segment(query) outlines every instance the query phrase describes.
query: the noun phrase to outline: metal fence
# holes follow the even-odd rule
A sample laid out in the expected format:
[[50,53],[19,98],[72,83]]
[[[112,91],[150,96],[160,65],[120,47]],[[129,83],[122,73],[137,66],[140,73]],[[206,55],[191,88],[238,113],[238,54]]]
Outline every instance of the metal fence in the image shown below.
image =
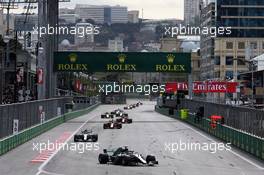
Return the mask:
[[242,107],[232,106],[223,104],[219,104],[201,101],[196,100],[182,99],[180,104],[180,108],[186,108],[190,110],[190,112],[197,112],[198,107],[204,107],[204,117],[208,117],[212,115],[219,115],[224,117],[225,119],[225,124],[229,126],[252,134],[264,138],[264,112],[260,110]]
[[94,97],[65,97],[61,98],[56,98],[44,100],[35,101],[23,103],[12,104],[4,105],[0,105],[0,138],[2,138],[14,134],[14,132],[23,130],[45,121],[53,118],[57,116],[62,115],[70,111],[70,110],[66,109],[66,104],[74,104],[72,110],[77,110],[86,108],[96,103],[97,99]]

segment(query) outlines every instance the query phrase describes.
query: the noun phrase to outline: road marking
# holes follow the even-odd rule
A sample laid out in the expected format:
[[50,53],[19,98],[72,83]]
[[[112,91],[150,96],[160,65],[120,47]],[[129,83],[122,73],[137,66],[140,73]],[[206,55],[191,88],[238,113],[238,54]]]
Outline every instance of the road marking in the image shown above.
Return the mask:
[[[261,166],[248,159],[241,155],[231,150],[227,150],[229,151],[233,154],[245,161],[252,165],[261,170],[264,170],[264,167]],[[216,139],[210,138],[209,137],[205,135],[193,128],[184,123],[180,122],[181,124],[197,133],[203,137],[211,141],[219,142],[215,140]]]
[[[53,144],[53,149],[51,149],[47,148],[47,149],[43,151],[33,159],[29,162],[34,163],[39,163],[43,162],[49,158],[56,150],[57,149],[58,149],[57,145],[54,146]],[[64,143],[68,138],[71,134],[70,132],[65,132],[54,142],[57,144],[64,144]]]
[[[52,160],[52,159],[65,145],[81,128],[91,120],[95,118],[96,116],[97,118],[96,114],[95,116],[86,120],[79,128],[75,130],[71,136],[64,142],[62,148],[61,146],[58,150],[54,150],[56,151],[46,160],[44,160],[46,161],[42,163],[38,169],[38,173],[37,171],[36,175],[39,175],[44,172],[44,173],[48,173],[42,169]],[[53,174],[55,175],[55,173],[51,173],[49,174]]]

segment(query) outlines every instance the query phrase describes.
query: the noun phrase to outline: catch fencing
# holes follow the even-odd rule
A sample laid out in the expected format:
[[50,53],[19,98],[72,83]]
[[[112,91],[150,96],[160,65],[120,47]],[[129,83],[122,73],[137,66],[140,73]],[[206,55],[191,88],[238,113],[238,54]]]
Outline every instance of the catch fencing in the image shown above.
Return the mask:
[[35,101],[23,103],[12,104],[4,105],[0,105],[0,139],[17,133],[21,131],[31,127],[35,125],[43,123],[58,116],[64,115],[68,112],[84,109],[92,105],[97,103],[98,101],[96,97],[64,97],[60,98],[57,98],[42,100]]

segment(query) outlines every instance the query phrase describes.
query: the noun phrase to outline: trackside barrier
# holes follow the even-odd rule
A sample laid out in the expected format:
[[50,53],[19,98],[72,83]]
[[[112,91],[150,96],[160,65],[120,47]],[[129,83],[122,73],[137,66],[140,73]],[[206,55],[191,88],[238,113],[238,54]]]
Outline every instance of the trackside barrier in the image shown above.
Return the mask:
[[32,127],[24,130],[15,135],[10,136],[4,139],[0,140],[0,155],[2,155],[20,145],[43,133],[67,121],[75,118],[88,113],[98,106],[100,104],[99,103],[82,110],[76,111],[64,114],[64,115],[51,119],[47,121],[42,124],[39,124]]
[[195,123],[194,114],[189,113],[187,118],[183,120],[182,120],[179,114],[181,113],[177,112],[176,111],[174,116],[168,115],[169,108],[160,108],[156,105],[155,110],[159,113],[169,116],[173,118],[181,120],[202,130],[216,137],[226,142],[230,143],[240,149],[260,159],[264,160],[264,139],[247,133],[227,126],[225,125],[217,124],[217,125],[216,129],[212,129],[210,125],[210,120],[208,119],[202,119],[200,123]]

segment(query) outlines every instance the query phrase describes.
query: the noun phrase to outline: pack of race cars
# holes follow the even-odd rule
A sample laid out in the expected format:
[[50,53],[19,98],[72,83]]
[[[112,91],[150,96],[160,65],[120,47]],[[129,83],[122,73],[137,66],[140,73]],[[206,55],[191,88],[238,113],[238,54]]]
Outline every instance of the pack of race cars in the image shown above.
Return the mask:
[[[106,129],[120,129],[122,128],[122,124],[130,124],[134,121],[132,119],[128,117],[128,114],[124,111],[120,109],[117,109],[111,112],[107,112],[101,115],[101,118],[104,119],[110,119],[109,121],[103,124],[103,128]],[[139,102],[135,104],[131,104],[129,105],[124,107],[124,110],[129,110],[138,107],[144,104],[141,102]]]
[[[124,147],[120,147],[116,149],[110,150],[105,149],[104,148],[103,153],[99,154],[98,159],[99,163],[102,164],[109,164],[126,166],[133,165],[153,166],[158,164],[158,161],[156,161],[156,157],[152,155],[147,155],[145,158],[143,155],[128,149],[127,145]],[[133,119],[128,117],[128,113],[120,109],[119,109],[114,110],[114,111],[101,114],[101,119],[109,119],[107,122],[103,123],[103,129],[121,129],[123,124],[131,124],[133,121]],[[86,129],[77,134],[74,135],[74,142],[97,142],[98,140],[98,135],[96,134],[91,130]],[[140,106],[144,104],[142,102],[138,102],[138,103],[128,105],[124,107],[124,110],[131,110]]]

